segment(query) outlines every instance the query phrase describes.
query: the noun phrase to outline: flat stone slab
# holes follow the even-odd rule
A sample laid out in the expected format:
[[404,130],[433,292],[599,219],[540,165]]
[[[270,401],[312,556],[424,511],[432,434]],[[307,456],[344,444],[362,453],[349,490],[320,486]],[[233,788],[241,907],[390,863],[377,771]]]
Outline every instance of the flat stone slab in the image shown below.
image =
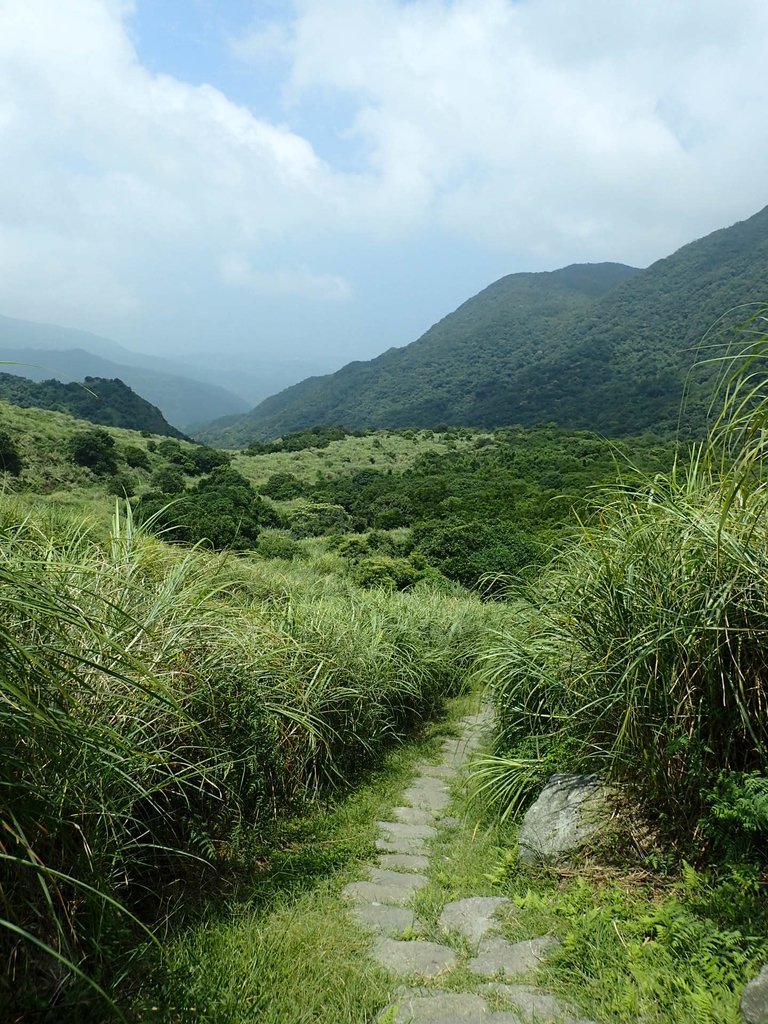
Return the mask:
[[492,936],[483,939],[480,944],[477,957],[469,960],[466,966],[474,973],[490,977],[498,975],[509,978],[528,973],[538,968],[547,955],[561,944],[554,936],[545,936],[512,944],[502,937]]
[[412,910],[403,907],[377,903],[355,905],[348,912],[363,928],[381,935],[391,936],[400,935],[407,931],[418,932],[422,929]]
[[370,881],[351,882],[343,888],[342,893],[345,898],[353,902],[362,903],[380,903],[397,905],[407,902],[417,890],[428,884],[426,876],[373,868],[368,868]]
[[482,991],[493,992],[507,1000],[514,1009],[517,1019],[523,1024],[595,1024],[595,1022],[574,1016],[571,1009],[550,993],[530,986],[520,985],[490,984],[482,986]]
[[408,824],[412,824],[433,825],[435,821],[435,814],[431,811],[424,808],[403,806],[392,808],[392,816],[396,821]]
[[498,910],[512,905],[509,899],[502,897],[471,897],[449,903],[444,907],[439,920],[440,927],[445,930],[456,930],[475,947],[492,929],[499,927],[495,916]]
[[423,776],[403,792],[403,800],[415,807],[439,812],[447,807],[451,799],[449,789],[442,780]]
[[403,994],[382,1011],[381,1017],[397,1008],[395,1015],[392,1019],[393,1024],[474,1024],[481,1021],[485,1024],[489,1019],[488,1005],[481,996],[469,994],[451,993],[434,990],[424,993],[420,990],[414,990]]
[[395,838],[416,839],[423,840],[432,838],[436,836],[436,828],[431,825],[406,823],[400,822],[389,822],[377,821],[381,835],[385,838]]
[[379,866],[382,868],[395,871],[419,871],[426,870],[429,865],[429,857],[425,855],[389,853],[384,853],[379,856]]
[[456,953],[448,947],[431,942],[411,941],[400,941],[382,937],[375,943],[371,952],[372,958],[384,968],[401,977],[415,975],[428,979],[433,978],[453,967],[457,959]]
[[399,838],[400,839],[386,839],[380,838],[375,841],[376,849],[382,853],[387,853],[417,856],[428,856],[429,851],[424,840]]
[[421,776],[426,777],[449,780],[455,777],[457,773],[455,766],[444,762],[436,765],[423,765],[420,770]]

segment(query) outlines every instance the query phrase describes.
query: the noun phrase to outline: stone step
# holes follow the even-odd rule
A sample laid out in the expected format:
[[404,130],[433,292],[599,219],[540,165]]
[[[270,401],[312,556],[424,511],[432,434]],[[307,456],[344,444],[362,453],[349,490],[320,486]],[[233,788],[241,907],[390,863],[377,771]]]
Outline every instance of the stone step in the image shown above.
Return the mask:
[[512,943],[499,936],[490,936],[481,940],[477,956],[467,962],[467,968],[474,973],[489,977],[498,976],[510,978],[529,973],[537,969],[549,953],[561,945],[554,936],[544,936],[535,939]]
[[476,946],[487,934],[499,925],[496,915],[500,909],[512,907],[511,901],[504,897],[488,897],[476,896],[452,902],[444,907],[439,920],[440,927],[445,931],[454,930],[459,932],[472,946]]
[[343,888],[342,893],[345,898],[355,903],[378,903],[396,905],[404,904],[421,888],[428,884],[428,880],[425,876],[372,867],[368,869],[369,879],[350,883]]
[[424,808],[405,806],[393,807],[391,812],[396,821],[408,824],[434,825],[436,819],[435,813]]
[[422,929],[412,910],[405,907],[379,903],[362,903],[350,908],[349,913],[357,922],[360,926],[367,930],[383,936],[399,936],[406,932],[419,933]]
[[427,941],[400,941],[382,937],[375,943],[371,952],[373,959],[381,966],[400,977],[417,976],[426,979],[432,979],[454,967],[457,961],[457,953],[447,946]]
[[427,869],[429,865],[429,857],[425,855],[390,853],[383,853],[378,857],[380,867],[386,869],[398,871],[422,871]]

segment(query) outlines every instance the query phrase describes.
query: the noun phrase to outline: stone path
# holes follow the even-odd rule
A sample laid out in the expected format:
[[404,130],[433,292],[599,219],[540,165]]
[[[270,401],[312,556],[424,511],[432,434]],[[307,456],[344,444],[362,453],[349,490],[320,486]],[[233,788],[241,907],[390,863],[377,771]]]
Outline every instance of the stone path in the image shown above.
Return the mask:
[[[429,866],[430,841],[438,835],[438,830],[459,824],[446,814],[451,801],[450,787],[481,742],[490,714],[486,711],[461,719],[461,737],[444,740],[441,763],[421,765],[413,782],[403,793],[402,805],[393,809],[393,822],[379,822],[378,864],[369,866],[367,879],[347,885],[344,892],[356,922],[374,934],[371,958],[402,981],[395,1000],[382,1010],[379,1020],[388,1024],[595,1024],[576,1017],[554,996],[529,984],[532,972],[559,943],[551,935],[512,944],[498,934],[496,914],[511,903],[503,897],[472,897],[447,904],[440,915],[441,943],[419,939],[424,928],[409,905],[414,895],[430,881],[423,873]],[[422,983],[441,979],[459,965],[478,978],[471,993],[426,986]]]

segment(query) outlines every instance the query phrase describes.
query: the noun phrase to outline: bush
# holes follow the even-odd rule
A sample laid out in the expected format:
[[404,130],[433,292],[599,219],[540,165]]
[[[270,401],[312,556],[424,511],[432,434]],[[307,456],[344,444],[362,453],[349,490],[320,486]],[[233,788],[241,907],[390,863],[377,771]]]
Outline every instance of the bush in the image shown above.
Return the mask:
[[352,517],[339,505],[324,503],[314,503],[306,502],[291,511],[288,519],[291,531],[298,537],[317,536],[327,534],[348,532],[352,526]]
[[99,428],[93,428],[73,434],[68,443],[68,449],[71,460],[76,464],[91,469],[96,475],[113,475],[117,469],[117,462],[114,439],[107,431]]
[[0,469],[13,475],[18,475],[21,471],[23,464],[15,442],[9,433],[4,430],[0,430]]
[[150,469],[151,463],[148,455],[145,449],[135,445],[127,445],[121,450],[122,457],[128,466],[132,468]]
[[153,517],[166,539],[193,544],[205,540],[218,549],[229,547],[244,549],[254,547],[262,527],[275,527],[280,525],[279,518],[272,508],[258,496],[247,479],[230,467],[219,467],[170,504],[165,494],[151,494],[144,497],[140,503],[138,515],[144,522]]
[[421,575],[411,562],[405,559],[388,558],[384,556],[375,556],[361,559],[354,567],[351,574],[357,584],[364,587],[380,587],[393,590],[405,590],[411,587],[419,580]]
[[259,556],[268,559],[277,559],[289,561],[307,558],[300,544],[287,533],[274,530],[263,530],[259,537],[256,549]]
[[151,477],[151,486],[158,491],[166,495],[171,495],[180,493],[185,490],[185,484],[183,472],[178,467],[172,466],[166,466],[160,468],[153,473]]
[[304,492],[304,487],[300,480],[293,474],[288,472],[273,473],[260,489],[260,493],[274,500],[285,501],[300,497]]

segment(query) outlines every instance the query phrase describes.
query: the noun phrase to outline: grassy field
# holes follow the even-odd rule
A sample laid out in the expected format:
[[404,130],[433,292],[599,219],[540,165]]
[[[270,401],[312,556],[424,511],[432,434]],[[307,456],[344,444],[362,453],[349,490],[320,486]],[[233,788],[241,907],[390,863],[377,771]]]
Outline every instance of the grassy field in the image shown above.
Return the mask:
[[82,974],[103,990],[119,991],[132,960],[175,915],[201,888],[262,859],[276,820],[347,786],[440,711],[446,698],[463,687],[481,636],[500,609],[487,608],[470,595],[449,595],[418,586],[410,594],[358,589],[351,581],[310,565],[247,560],[197,549],[172,548],[134,526],[126,503],[117,506],[110,526],[85,519],[49,502],[39,507],[9,495],[0,500],[0,573],[4,586],[0,728],[3,751],[2,848],[0,876],[6,921],[0,932],[4,960],[13,965],[0,996],[5,1013],[57,1001],[59,1015],[83,1013]]

